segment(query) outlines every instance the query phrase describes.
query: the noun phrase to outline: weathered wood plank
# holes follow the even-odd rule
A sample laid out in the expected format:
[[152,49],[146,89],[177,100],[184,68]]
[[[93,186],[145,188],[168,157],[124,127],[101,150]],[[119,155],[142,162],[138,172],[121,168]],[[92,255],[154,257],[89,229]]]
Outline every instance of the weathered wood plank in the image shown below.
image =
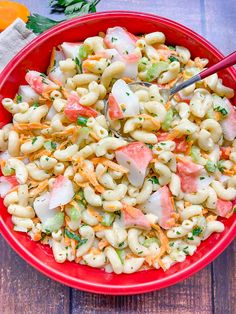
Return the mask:
[[60,314],[65,314],[69,313],[69,294],[70,288],[67,287],[49,279],[41,274],[26,263],[15,253],[14,253],[1,236],[0,237],[0,309],[0,313],[5,314],[21,313],[22,314],[37,314],[41,313]]
[[236,282],[235,278],[236,268],[236,242],[234,241],[226,251],[222,254],[214,261],[212,265],[213,273],[213,303],[214,313],[219,314],[230,314],[236,312]]
[[211,288],[211,277],[210,266],[207,267],[194,276],[174,286],[161,290],[141,295],[121,297],[105,296],[100,296],[72,289],[72,314],[104,314],[109,313],[150,314],[154,313],[163,314],[174,314],[178,313],[191,314],[208,314],[212,313],[212,308],[211,297],[212,293]]

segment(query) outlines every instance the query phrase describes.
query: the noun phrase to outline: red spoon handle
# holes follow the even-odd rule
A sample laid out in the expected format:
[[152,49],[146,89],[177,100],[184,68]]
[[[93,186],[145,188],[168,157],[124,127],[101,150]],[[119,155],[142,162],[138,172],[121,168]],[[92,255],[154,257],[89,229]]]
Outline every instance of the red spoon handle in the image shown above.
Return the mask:
[[215,73],[219,72],[219,71],[235,64],[236,64],[236,51],[235,51],[216,64],[205,70],[200,73],[199,72],[201,79],[203,79]]

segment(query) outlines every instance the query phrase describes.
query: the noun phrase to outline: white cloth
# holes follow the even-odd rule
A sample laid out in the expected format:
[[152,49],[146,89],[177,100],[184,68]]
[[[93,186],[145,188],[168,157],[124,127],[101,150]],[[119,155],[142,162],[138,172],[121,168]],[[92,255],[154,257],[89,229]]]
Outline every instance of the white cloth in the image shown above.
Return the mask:
[[26,27],[25,23],[19,18],[17,18],[12,24],[1,33],[0,34],[0,73],[3,69],[12,58],[27,44],[33,39],[37,36],[28,29]]

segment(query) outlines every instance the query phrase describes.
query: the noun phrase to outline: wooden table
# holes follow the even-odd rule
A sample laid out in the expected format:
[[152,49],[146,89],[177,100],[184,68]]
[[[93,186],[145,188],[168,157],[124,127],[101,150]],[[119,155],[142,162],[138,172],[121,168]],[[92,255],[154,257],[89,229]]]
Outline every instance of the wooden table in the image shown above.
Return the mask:
[[[123,297],[101,296],[72,289],[51,280],[42,275],[24,262],[6,243],[1,236],[0,241],[0,313],[7,314],[45,314],[76,313],[80,314],[133,313],[159,313],[174,314],[202,313],[231,314],[236,313],[235,299],[236,295],[236,275],[235,242],[211,264],[192,277],[174,286],[158,291],[142,295]],[[126,9],[154,13],[178,21],[203,35],[225,54],[232,52],[235,48],[235,27],[236,5],[235,0],[184,0],[160,1],[130,0],[126,1],[118,0],[102,0],[98,7],[98,11]],[[31,11],[49,16],[48,0],[22,0],[21,2],[27,5]]]

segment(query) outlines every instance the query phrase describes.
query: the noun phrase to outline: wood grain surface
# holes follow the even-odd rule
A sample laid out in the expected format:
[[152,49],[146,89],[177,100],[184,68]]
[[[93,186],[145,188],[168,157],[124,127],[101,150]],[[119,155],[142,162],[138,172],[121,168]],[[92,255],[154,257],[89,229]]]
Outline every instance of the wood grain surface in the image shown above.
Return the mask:
[[[0,314],[60,314],[64,313],[81,314],[129,313],[146,314],[158,313],[162,314],[206,314],[210,313],[217,314],[231,314],[236,313],[236,275],[236,260],[235,256],[236,246],[235,242],[229,246],[227,250],[210,265],[195,275],[174,286],[158,291],[141,295],[123,297],[101,296],[69,288],[47,278],[28,265],[8,246],[0,236]],[[234,39],[235,35],[236,0],[176,0],[168,1],[130,0],[126,1],[116,0],[102,0],[98,6],[98,11],[125,10],[149,12],[175,20],[203,35],[226,55],[236,49]],[[26,4],[32,12],[50,16],[50,11],[47,0],[21,0],[20,2]],[[59,19],[59,15],[54,15],[55,19]]]

